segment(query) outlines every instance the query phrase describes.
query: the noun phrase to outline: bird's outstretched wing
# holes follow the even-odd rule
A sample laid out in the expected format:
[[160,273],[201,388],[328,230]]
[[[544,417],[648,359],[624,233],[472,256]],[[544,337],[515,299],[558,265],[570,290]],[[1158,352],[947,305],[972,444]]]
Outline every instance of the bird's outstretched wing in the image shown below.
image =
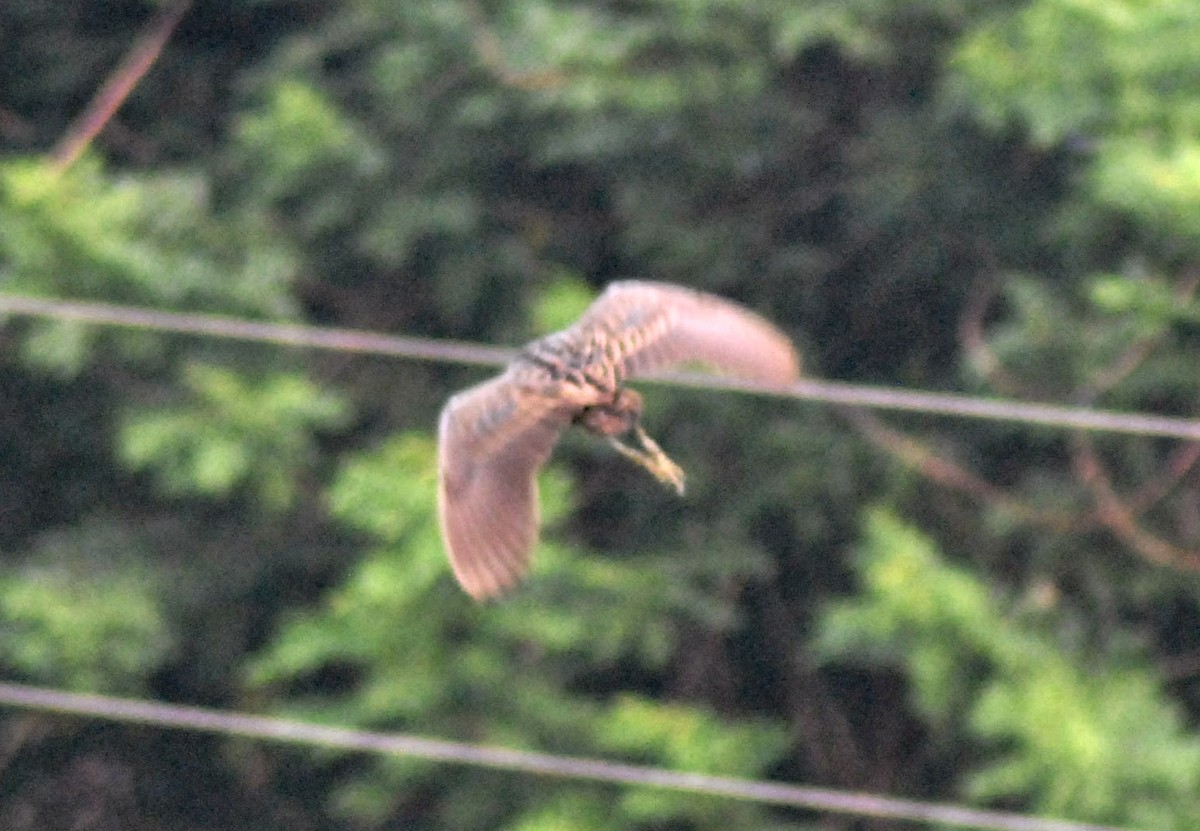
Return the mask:
[[706,365],[721,373],[740,378],[782,385],[792,383],[799,378],[800,364],[798,353],[789,338],[770,322],[746,308],[720,297],[671,284],[634,281],[613,282],[575,325],[582,337],[593,336],[607,342],[609,357],[621,362],[624,377],[694,362]]
[[516,382],[511,371],[453,396],[443,410],[439,424],[439,518],[451,565],[460,585],[477,600],[501,593],[524,574],[537,538],[539,519],[536,473],[571,420],[572,413],[561,404]]

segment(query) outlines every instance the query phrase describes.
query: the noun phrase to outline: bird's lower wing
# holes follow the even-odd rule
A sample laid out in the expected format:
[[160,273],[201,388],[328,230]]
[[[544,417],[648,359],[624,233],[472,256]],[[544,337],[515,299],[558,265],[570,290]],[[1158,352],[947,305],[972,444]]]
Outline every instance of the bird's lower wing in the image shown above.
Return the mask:
[[537,540],[539,520],[536,475],[570,421],[570,414],[548,398],[520,387],[506,374],[453,396],[444,409],[439,424],[439,519],[453,572],[465,591],[478,599],[494,596],[516,583],[528,569],[531,553]]

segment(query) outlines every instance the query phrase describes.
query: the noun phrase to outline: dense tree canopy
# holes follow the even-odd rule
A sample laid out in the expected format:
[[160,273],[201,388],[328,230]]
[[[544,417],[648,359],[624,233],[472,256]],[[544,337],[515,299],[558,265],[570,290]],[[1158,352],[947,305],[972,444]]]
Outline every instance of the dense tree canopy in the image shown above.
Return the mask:
[[[569,436],[541,480],[546,528],[531,579],[508,599],[477,605],[454,585],[437,532],[433,426],[445,397],[486,374],[479,368],[7,315],[0,330],[0,679],[755,778],[767,778],[1148,829],[1192,829],[1200,806],[1200,447],[1167,439],[848,410],[794,401],[646,384],[647,424],[690,476],[682,501],[588,436]],[[513,345],[566,324],[612,279],[664,279],[734,297],[775,321],[800,345],[807,372],[823,378],[1192,417],[1200,411],[1200,16],[1190,0],[838,0],[392,0],[193,2],[134,91],[77,160],[62,152],[82,113],[166,3],[10,1],[0,16],[0,292]],[[688,829],[900,828],[899,824],[402,760],[264,745],[0,711],[0,827],[15,829]]]

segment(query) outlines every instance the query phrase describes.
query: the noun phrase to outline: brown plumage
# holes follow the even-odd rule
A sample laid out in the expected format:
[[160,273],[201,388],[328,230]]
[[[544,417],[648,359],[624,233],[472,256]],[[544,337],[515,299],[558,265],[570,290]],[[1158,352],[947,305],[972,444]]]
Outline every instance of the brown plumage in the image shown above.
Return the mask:
[[[453,396],[442,410],[439,426],[439,512],[442,534],[453,570],[462,588],[478,600],[500,594],[524,576],[537,538],[539,519],[535,476],[563,432],[574,422],[608,439],[616,449],[683,493],[683,473],[640,428],[641,397],[621,384],[636,374],[695,361],[736,377],[783,385],[798,379],[800,359],[788,338],[765,319],[734,303],[709,294],[667,284],[628,281],[611,284],[573,326],[526,345],[502,375]],[[616,437],[632,430],[643,448],[627,447]]]

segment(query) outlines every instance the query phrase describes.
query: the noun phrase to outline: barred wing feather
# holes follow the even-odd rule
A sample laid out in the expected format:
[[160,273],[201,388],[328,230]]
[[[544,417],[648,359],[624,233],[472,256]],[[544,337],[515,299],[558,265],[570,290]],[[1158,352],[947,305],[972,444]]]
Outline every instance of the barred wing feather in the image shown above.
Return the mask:
[[671,285],[627,281],[612,284],[577,324],[581,329],[600,328],[618,341],[626,377],[692,362],[703,364],[723,374],[754,381],[783,385],[797,381],[800,369],[799,357],[791,341],[769,321],[741,306],[713,295]]
[[497,595],[517,581],[527,570],[530,554],[536,542],[539,522],[536,473],[545,463],[559,437],[570,423],[571,414],[544,397],[526,392],[506,374],[455,395],[443,410],[439,425],[439,517],[452,568],[462,587],[476,599]]

